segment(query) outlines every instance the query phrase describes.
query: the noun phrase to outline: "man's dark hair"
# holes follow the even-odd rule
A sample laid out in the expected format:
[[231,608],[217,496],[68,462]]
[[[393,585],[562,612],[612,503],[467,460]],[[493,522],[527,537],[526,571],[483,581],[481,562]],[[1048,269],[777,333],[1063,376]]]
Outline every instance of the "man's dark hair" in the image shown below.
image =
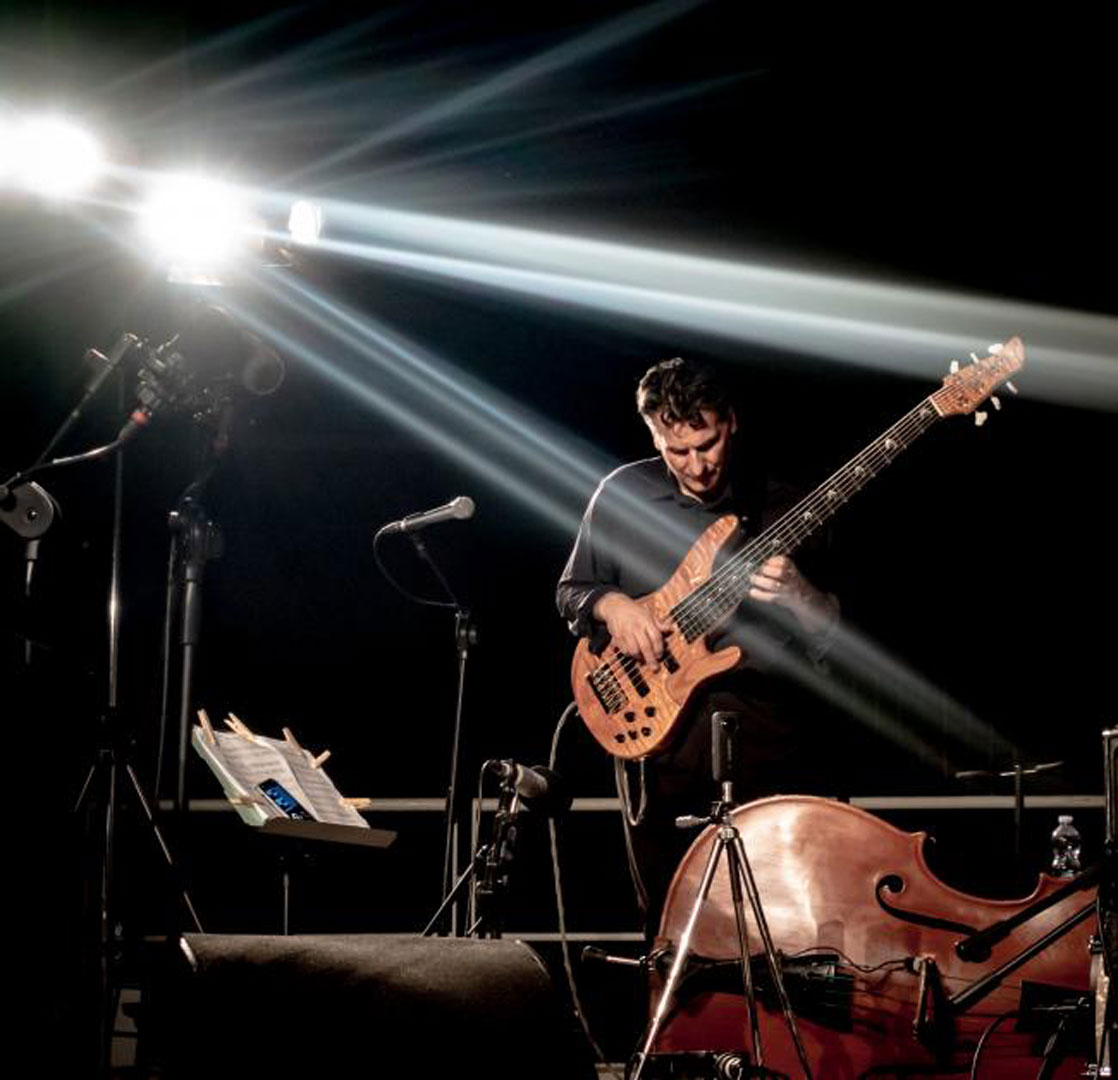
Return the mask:
[[703,411],[713,411],[719,419],[725,419],[731,411],[729,396],[711,367],[679,357],[675,357],[658,363],[648,369],[637,387],[637,403],[640,413],[646,417],[658,417],[666,424],[685,422],[701,427]]

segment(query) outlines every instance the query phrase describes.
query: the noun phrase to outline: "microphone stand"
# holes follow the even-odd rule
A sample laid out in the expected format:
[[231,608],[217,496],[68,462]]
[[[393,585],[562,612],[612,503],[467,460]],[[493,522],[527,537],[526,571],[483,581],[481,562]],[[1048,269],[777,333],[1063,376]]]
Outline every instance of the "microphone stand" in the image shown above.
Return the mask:
[[[430,568],[448,597],[455,612],[455,644],[458,672],[454,722],[451,747],[450,770],[446,801],[442,885],[442,896],[447,897],[450,892],[455,862],[456,836],[460,822],[460,801],[458,793],[460,774],[460,753],[466,671],[471,647],[477,643],[477,629],[468,610],[460,604],[444,575],[417,531],[408,531],[406,534],[420,557]],[[450,906],[451,912],[451,931],[457,931],[461,924],[462,892]]]
[[514,774],[502,781],[491,841],[478,847],[466,869],[461,873],[420,936],[432,936],[445,912],[463,896],[467,885],[474,880],[473,904],[475,916],[464,937],[501,938],[503,919],[502,902],[509,883],[509,869],[514,861],[518,832],[517,823],[521,805]]
[[206,563],[221,556],[222,536],[219,528],[208,516],[204,507],[190,491],[198,486],[192,483],[169,516],[169,526],[173,534],[172,545],[179,550],[181,571],[181,661],[179,685],[178,748],[174,810],[182,818],[187,810],[186,776],[189,753],[195,654],[199,643],[202,614],[202,586]]
[[[93,350],[89,353],[102,361],[104,366],[33,465],[0,485],[0,497],[9,497],[43,490],[29,480],[34,476],[66,466],[115,456],[107,624],[106,706],[100,717],[98,745],[73,809],[76,816],[89,801],[90,828],[99,830],[97,885],[90,891],[97,901],[97,990],[96,1073],[107,1078],[111,1071],[111,1047],[117,1003],[117,978],[124,935],[116,915],[117,821],[121,811],[121,774],[128,781],[172,876],[179,884],[179,894],[194,927],[201,933],[202,926],[144,792],[131,761],[132,739],[125,733],[121,717],[119,685],[122,544],[124,493],[123,457],[118,451],[144,427],[151,414],[138,411],[112,442],[81,453],[47,460],[49,454],[76,422],[92,396],[115,370],[118,374],[118,408],[125,409],[125,385],[120,361],[140,340],[129,333],[121,336],[108,358]],[[24,592],[30,595],[39,537],[28,537],[35,547],[27,550]]]
[[1028,885],[1028,878],[1024,861],[1023,838],[1023,825],[1025,802],[1024,779],[1061,768],[1065,762],[1057,761],[1025,765],[1019,759],[1015,759],[1012,768],[998,771],[976,769],[955,772],[955,779],[962,780],[995,779],[1011,779],[1013,783],[1013,828],[1015,873],[1023,885]]
[[514,860],[518,832],[517,822],[520,806],[514,778],[510,777],[503,782],[493,825],[493,839],[486,852],[482,875],[475,888],[474,897],[476,917],[466,936],[495,939],[501,937],[503,920],[503,901],[509,879],[508,869]]
[[[29,617],[35,571],[38,562],[42,537],[47,533],[59,511],[53,497],[37,483],[26,482],[12,489],[0,488],[0,520],[25,540],[23,561],[24,565],[22,592],[25,618]],[[31,668],[34,644],[30,631],[23,634],[23,667]]]

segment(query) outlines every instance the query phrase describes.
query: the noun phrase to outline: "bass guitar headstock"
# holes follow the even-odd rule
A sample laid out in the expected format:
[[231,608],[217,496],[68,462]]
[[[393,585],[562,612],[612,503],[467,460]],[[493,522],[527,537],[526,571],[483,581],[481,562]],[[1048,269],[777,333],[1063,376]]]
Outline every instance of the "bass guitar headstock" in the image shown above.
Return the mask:
[[[931,395],[931,400],[941,416],[973,414],[1000,384],[1006,383],[1011,391],[1016,392],[1012,384],[1007,381],[1024,366],[1025,354],[1024,345],[1020,337],[1014,336],[1001,346],[991,346],[990,355],[981,359],[975,358],[972,364],[963,368],[953,365],[951,374],[945,377],[942,388]],[[976,422],[980,424],[986,419],[985,413],[976,413]],[[996,408],[1000,406],[996,398],[992,400]]]

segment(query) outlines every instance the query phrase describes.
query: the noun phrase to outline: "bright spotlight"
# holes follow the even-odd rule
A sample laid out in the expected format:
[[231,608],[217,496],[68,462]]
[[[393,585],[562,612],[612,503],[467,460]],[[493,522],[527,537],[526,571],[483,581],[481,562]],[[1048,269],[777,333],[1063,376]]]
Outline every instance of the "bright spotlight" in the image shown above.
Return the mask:
[[93,184],[103,170],[104,158],[102,148],[90,132],[63,118],[52,115],[25,119],[13,125],[4,150],[0,150],[0,177],[5,170],[11,174],[16,184],[35,194],[51,198],[72,198]]
[[5,184],[11,171],[13,157],[12,153],[13,147],[14,127],[4,116],[0,114],[0,188]]
[[288,228],[291,239],[296,244],[309,246],[317,242],[322,230],[322,211],[318,205],[307,200],[297,200],[292,205],[288,222]]
[[261,236],[260,224],[250,210],[245,199],[232,186],[204,177],[181,175],[166,178],[153,191],[141,214],[141,231],[157,257],[169,263],[172,276],[191,278],[199,274],[205,275],[228,265],[254,241],[259,244]]

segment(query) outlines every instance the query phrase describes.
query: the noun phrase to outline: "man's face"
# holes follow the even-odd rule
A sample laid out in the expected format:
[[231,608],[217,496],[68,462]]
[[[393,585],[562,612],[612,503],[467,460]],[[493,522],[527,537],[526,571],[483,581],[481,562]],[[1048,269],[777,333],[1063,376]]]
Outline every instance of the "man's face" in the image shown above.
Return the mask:
[[645,418],[651,430],[655,446],[683,493],[701,501],[711,501],[721,494],[728,478],[732,441],[737,425],[732,411],[723,419],[711,410],[703,410],[701,424],[696,426],[686,421],[667,424],[659,415]]

